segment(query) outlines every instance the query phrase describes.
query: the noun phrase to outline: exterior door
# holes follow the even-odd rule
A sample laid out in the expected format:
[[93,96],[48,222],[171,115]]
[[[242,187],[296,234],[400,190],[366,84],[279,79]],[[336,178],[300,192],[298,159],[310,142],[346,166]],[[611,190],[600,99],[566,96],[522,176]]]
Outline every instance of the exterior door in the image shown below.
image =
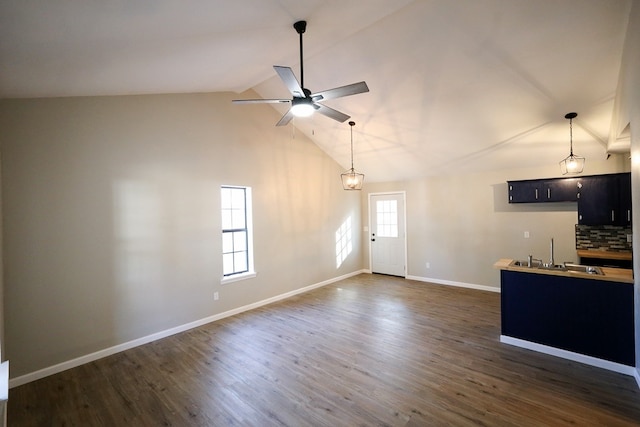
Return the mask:
[[391,193],[389,194],[371,194],[369,201],[370,223],[370,241],[371,269],[372,273],[378,273],[405,277],[406,254],[405,231],[405,204],[404,193]]

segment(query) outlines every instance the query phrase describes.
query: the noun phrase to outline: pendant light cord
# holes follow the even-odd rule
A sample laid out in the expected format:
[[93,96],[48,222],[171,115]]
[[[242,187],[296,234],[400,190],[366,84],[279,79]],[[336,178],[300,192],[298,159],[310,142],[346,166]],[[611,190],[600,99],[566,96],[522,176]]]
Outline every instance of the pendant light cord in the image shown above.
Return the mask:
[[353,162],[353,127],[355,124],[355,122],[351,121],[350,120],[349,124],[351,128],[351,170],[354,171]]
[[572,142],[572,118],[570,118],[570,156],[573,157]]

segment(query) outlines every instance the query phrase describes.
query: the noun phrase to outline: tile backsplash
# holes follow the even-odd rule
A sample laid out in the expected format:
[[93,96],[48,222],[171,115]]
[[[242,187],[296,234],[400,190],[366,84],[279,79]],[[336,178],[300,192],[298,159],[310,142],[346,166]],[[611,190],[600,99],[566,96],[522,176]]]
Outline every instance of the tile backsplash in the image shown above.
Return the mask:
[[621,252],[632,252],[632,243],[627,242],[627,235],[632,233],[631,227],[602,225],[603,226],[590,226],[577,224],[575,227],[576,235],[576,249],[581,250],[591,250]]

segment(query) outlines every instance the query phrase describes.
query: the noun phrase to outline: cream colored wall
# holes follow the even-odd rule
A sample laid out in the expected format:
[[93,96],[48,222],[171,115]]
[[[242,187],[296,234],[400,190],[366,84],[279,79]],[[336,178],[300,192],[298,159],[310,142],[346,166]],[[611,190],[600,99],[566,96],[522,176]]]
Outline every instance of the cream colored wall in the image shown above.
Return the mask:
[[[6,360],[5,354],[4,343],[4,297],[4,277],[2,257],[3,245],[3,231],[0,225],[0,362]],[[2,181],[1,158],[1,149],[0,151],[0,224],[2,224]]]
[[626,35],[618,89],[619,95],[616,99],[616,111],[620,117],[628,117],[630,124],[631,137],[632,177],[633,234],[635,294],[635,323],[636,345],[636,380],[640,385],[640,273],[640,257],[636,254],[640,254],[640,207],[640,167],[640,23],[640,0],[633,0]]
[[[358,244],[342,266],[336,269],[335,232],[350,215],[353,219],[356,244],[361,238],[359,194],[342,191],[339,176],[343,169],[292,127],[275,128],[279,115],[268,106],[232,106],[230,94],[193,94],[0,101],[5,284],[6,352],[11,362],[13,378],[94,352],[362,269]],[[219,186],[225,184],[252,186],[256,278],[222,285]],[[219,292],[220,301],[213,301],[213,292]]]
[[[469,175],[455,175],[435,177],[414,181],[391,183],[366,183],[363,193],[363,225],[368,223],[367,194],[377,192],[406,191],[407,219],[407,275],[424,279],[433,279],[443,282],[453,282],[463,285],[476,285],[499,288],[499,272],[492,267],[495,261],[501,258],[514,258],[525,259],[529,253],[548,262],[550,255],[550,238],[554,237],[555,261],[577,261],[575,246],[575,225],[577,221],[577,203],[507,204],[507,180],[558,177],[560,172],[554,159],[550,159],[550,167],[540,169],[523,169],[491,172]],[[587,161],[584,174],[595,174],[630,170],[629,162],[622,156],[613,156],[607,161]],[[366,267],[369,263],[369,242],[368,233],[363,235],[363,262]],[[524,238],[524,231],[529,231],[530,238]],[[428,261],[431,268],[425,268]]]

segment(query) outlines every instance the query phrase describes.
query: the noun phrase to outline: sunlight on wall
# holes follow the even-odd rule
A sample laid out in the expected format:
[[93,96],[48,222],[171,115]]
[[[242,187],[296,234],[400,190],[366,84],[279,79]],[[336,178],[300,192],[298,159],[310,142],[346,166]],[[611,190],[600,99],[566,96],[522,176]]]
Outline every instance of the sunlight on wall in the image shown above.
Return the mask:
[[344,261],[351,252],[353,248],[352,243],[352,220],[350,215],[343,224],[339,228],[335,233],[336,237],[336,268],[339,268]]
[[123,298],[123,304],[131,304],[134,295],[138,298],[143,298],[148,293],[149,298],[154,298],[153,286],[162,281],[163,263],[160,255],[163,248],[163,221],[162,216],[163,212],[159,187],[142,181],[127,181],[114,184],[114,221],[116,241],[115,266],[116,282],[118,287],[127,297]]
[[[185,307],[188,296],[211,284],[212,279],[221,277],[220,222],[219,188],[208,181],[186,180],[178,174],[149,168],[140,171],[140,178],[116,181],[112,184],[114,241],[113,246],[113,291],[119,319],[115,331],[129,331],[133,322],[143,322],[152,316],[163,316],[169,309],[175,316],[182,309],[185,316],[194,310],[194,306]],[[201,308],[206,309],[208,301],[204,300]]]

